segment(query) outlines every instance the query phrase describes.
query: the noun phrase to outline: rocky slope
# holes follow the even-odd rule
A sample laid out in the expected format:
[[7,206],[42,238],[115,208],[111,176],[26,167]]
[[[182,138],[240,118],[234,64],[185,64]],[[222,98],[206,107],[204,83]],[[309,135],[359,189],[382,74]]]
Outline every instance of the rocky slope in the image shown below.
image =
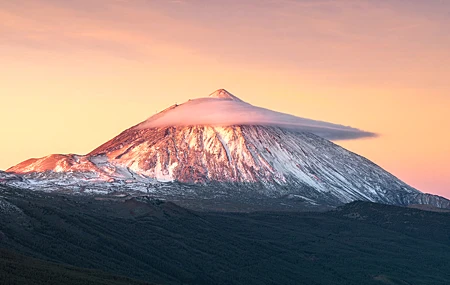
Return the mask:
[[[333,206],[357,200],[363,200],[397,205],[426,204],[445,208],[450,206],[449,201],[440,197],[423,193],[409,186],[370,161],[310,132],[325,133],[331,128],[333,136],[339,132],[345,135],[359,130],[313,121],[306,123],[303,118],[298,121],[289,119],[289,126],[281,124],[255,125],[248,124],[234,125],[164,125],[157,123],[186,112],[186,106],[181,105],[172,107],[129,129],[86,155],[52,155],[39,159],[31,159],[9,169],[8,172],[18,174],[24,181],[14,181],[9,184],[27,188],[90,193],[109,193],[113,191],[143,192],[161,197],[182,197],[190,199],[212,199],[227,197],[232,200],[244,198],[250,203],[254,197],[299,201],[313,205],[324,205]],[[216,104],[227,103],[250,105],[228,93],[218,90],[210,100]],[[197,104],[190,101],[186,104],[202,105],[204,100]],[[314,123],[314,129],[309,128]]]

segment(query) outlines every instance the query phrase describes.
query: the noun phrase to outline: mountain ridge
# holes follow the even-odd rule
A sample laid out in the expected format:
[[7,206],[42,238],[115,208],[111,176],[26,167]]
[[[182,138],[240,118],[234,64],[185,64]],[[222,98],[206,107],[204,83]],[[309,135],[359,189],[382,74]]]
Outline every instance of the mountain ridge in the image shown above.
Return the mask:
[[[256,195],[269,198],[306,201],[311,204],[336,205],[357,200],[362,200],[400,205],[417,204],[428,204],[445,208],[450,206],[446,199],[424,194],[402,182],[397,178],[381,169],[378,165],[331,142],[309,133],[300,133],[275,127],[255,126],[211,127],[205,126],[173,127],[142,130],[131,128],[84,156],[74,155],[53,155],[14,167],[8,170],[30,181],[39,181],[27,188],[49,187],[54,190],[65,188],[78,192],[94,183],[105,190],[140,192],[166,196],[171,195],[202,199],[206,197],[224,196],[237,198],[247,195]],[[202,190],[180,187],[172,182],[199,185]]]
[[[151,194],[163,199],[205,200],[244,200],[247,205],[261,198],[274,200],[278,207],[284,203],[295,208],[296,201],[312,205],[335,206],[357,200],[363,200],[397,205],[420,204],[430,204],[437,207],[450,207],[449,200],[433,195],[427,195],[408,185],[369,160],[343,148],[320,136],[324,132],[332,136],[347,136],[357,129],[282,114],[250,105],[223,89],[219,89],[206,98],[195,99],[179,105],[175,105],[124,131],[86,155],[52,155],[39,159],[31,159],[10,168],[7,172],[16,174],[25,179],[15,185],[29,189],[45,189],[49,191],[68,191],[74,193],[101,193],[106,194],[117,191]],[[236,106],[238,115],[244,110],[255,112],[247,114],[241,125],[189,125],[191,119],[205,102],[223,111],[232,106]],[[167,120],[167,116],[184,121],[167,126],[151,127],[155,121]],[[249,118],[256,114],[262,118],[261,123],[265,123],[267,119],[275,119],[273,123],[251,125]],[[202,118],[210,122],[209,116],[217,116],[214,109],[206,109]],[[220,119],[225,118],[228,113],[221,113]]]

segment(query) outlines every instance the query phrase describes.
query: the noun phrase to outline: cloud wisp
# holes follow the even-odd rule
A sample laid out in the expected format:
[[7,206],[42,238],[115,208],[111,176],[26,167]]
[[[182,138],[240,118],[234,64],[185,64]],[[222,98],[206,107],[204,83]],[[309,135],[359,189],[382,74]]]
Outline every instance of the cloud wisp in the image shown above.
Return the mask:
[[299,117],[254,106],[239,99],[224,90],[219,90],[205,98],[194,99],[180,105],[174,105],[148,119],[135,127],[139,129],[154,128],[172,126],[208,125],[215,126],[248,125],[254,125],[273,126],[280,127],[301,132],[309,132],[330,140],[350,140],[371,137],[376,137],[375,133],[363,131],[352,127]]

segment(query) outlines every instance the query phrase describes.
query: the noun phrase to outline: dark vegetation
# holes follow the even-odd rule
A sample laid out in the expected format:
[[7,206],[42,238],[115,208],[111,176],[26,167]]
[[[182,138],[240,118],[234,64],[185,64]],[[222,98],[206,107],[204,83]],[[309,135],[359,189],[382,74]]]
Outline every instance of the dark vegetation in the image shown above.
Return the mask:
[[4,249],[0,249],[0,283],[3,285],[58,285],[62,284],[85,285],[95,285],[99,284],[110,285],[143,285],[148,283],[133,280],[128,278],[116,276],[109,273],[105,273],[97,270],[91,270],[85,269],[53,263],[29,257]]
[[[41,283],[52,278],[39,268],[49,268],[49,274],[54,269],[62,275],[74,270],[86,278],[105,278],[95,284],[123,284],[104,281],[111,277],[94,269],[158,284],[412,284],[450,284],[450,214],[362,202],[355,202],[326,213],[267,212],[249,213],[204,213],[187,210],[172,203],[142,198],[133,198],[128,201],[48,194],[0,187],[0,246],[15,256],[11,251],[36,258],[23,257],[27,262],[19,263],[32,272]],[[19,276],[8,274],[9,267],[5,252],[1,250],[0,283],[6,285],[5,280],[12,280],[11,284],[19,284]],[[60,284],[94,284],[90,283],[79,283],[75,279]],[[87,269],[74,269],[68,265]]]

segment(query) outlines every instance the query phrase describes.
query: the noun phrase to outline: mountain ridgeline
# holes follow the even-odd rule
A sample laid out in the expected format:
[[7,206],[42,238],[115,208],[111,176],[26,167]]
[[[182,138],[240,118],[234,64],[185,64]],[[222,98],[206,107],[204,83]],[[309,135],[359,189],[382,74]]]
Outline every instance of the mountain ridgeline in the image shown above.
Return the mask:
[[[441,197],[423,193],[409,186],[370,161],[339,146],[324,138],[365,136],[366,132],[343,126],[291,116],[252,106],[223,90],[218,90],[209,97],[192,100],[180,105],[175,105],[125,131],[86,155],[52,155],[39,159],[28,160],[9,169],[10,175],[14,174],[21,179],[3,179],[7,185],[35,190],[62,191],[67,193],[106,194],[121,192],[150,195],[156,198],[175,201],[184,206],[196,209],[223,210],[284,210],[319,209],[333,207],[356,200],[370,201],[396,205],[427,204],[437,207],[450,208],[450,201]],[[214,120],[218,125],[205,124],[211,121],[211,114],[201,115],[198,111],[213,106],[225,114],[215,115]],[[227,125],[224,121],[228,113],[242,116],[243,111],[251,113],[245,119],[229,121],[240,124]],[[189,117],[195,118],[197,125],[189,125]]]

